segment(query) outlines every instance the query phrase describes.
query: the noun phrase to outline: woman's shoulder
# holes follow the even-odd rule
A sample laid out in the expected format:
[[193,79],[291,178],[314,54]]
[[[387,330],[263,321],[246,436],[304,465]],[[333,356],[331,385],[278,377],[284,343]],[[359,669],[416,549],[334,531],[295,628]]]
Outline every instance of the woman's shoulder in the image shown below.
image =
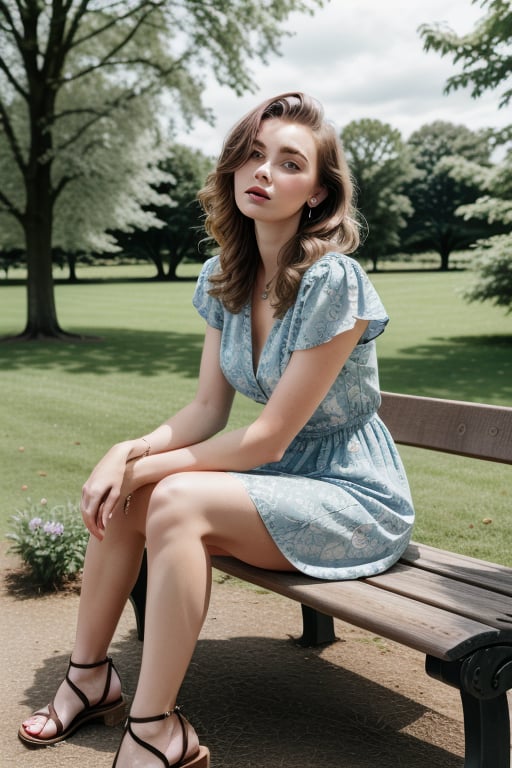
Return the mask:
[[313,281],[320,279],[337,281],[346,279],[347,275],[354,274],[361,276],[366,275],[364,270],[356,259],[344,253],[335,251],[329,251],[317,259],[304,273],[303,278],[306,284]]
[[219,269],[219,255],[215,255],[208,258],[203,264],[200,273],[200,275],[208,277],[209,276]]

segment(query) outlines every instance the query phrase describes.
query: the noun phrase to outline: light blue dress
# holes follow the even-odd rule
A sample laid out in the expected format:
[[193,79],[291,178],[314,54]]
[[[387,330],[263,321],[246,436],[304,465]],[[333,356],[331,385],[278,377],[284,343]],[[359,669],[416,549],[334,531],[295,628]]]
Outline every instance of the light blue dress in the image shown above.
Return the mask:
[[365,333],[341,371],[331,389],[309,421],[291,443],[282,459],[247,472],[233,474],[241,480],[273,539],[286,558],[301,572],[318,578],[338,580],[370,576],[386,570],[401,556],[409,541],[414,514],[409,488],[401,460],[389,432],[376,413],[380,404],[380,397],[375,338],[384,331],[388,318],[379,297],[361,266],[353,258],[337,253],[329,253],[320,259],[304,273],[295,302],[281,319],[276,319],[263,349],[256,374],[253,369],[250,301],[238,314],[229,313],[219,300],[208,295],[209,275],[218,268],[218,256],[208,260],[200,273],[193,300],[194,305],[206,322],[222,332],[220,363],[225,376],[236,390],[259,403],[264,403],[269,399],[293,352],[314,347],[353,327],[356,318],[370,320]]

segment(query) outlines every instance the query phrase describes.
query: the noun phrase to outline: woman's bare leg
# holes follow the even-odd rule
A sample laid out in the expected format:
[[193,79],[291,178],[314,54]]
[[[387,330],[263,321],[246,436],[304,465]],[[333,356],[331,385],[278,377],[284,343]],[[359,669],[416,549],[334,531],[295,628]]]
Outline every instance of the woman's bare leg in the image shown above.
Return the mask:
[[[138,509],[134,506],[129,519],[119,514],[113,517],[102,543],[91,536],[85,558],[75,644],[71,656],[73,662],[81,664],[91,664],[105,659],[114,631],[137,576],[144,547],[145,514],[151,487],[140,492]],[[83,691],[93,706],[103,694],[106,681],[107,669],[105,665],[92,669],[83,669],[72,667],[69,672],[70,679]],[[55,695],[54,704],[55,710],[65,728],[84,707],[83,703],[73,692],[67,683],[63,682]],[[51,738],[56,734],[55,724],[44,716],[33,716],[22,723],[25,729],[32,737]],[[114,673],[105,703],[115,702],[121,694],[121,685],[118,677]]]
[[[172,710],[189,664],[206,614],[210,594],[211,568],[208,546],[215,547],[260,567],[285,570],[294,570],[275,545],[241,482],[231,475],[213,472],[176,474],[160,482],[152,492],[147,514],[148,592],[146,608],[145,637],[139,680],[131,711],[134,717],[148,717]],[[179,733],[175,717],[164,721],[134,726],[135,733],[165,754],[171,764],[180,757],[181,738],[172,734]],[[119,768],[160,764],[127,737],[122,745],[118,761]]]

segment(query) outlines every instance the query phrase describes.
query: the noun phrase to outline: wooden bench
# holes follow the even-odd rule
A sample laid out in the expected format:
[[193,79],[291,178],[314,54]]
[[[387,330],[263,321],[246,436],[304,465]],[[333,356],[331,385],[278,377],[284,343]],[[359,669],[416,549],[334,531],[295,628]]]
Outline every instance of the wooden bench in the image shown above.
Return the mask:
[[[459,690],[463,708],[465,735],[465,768],[510,768],[510,726],[507,692],[512,686],[512,569],[413,542],[396,565],[381,575],[361,580],[336,582],[313,579],[300,574],[275,572],[259,569],[229,557],[214,557],[214,566],[225,573],[288,597],[302,604],[303,634],[299,642],[307,646],[335,641],[333,617],[425,653],[427,674]],[[512,465],[512,408],[387,393],[383,393],[380,413],[397,443]],[[132,595],[140,639],[143,635],[146,577],[145,562]],[[492,510],[483,510],[481,516],[492,515]]]

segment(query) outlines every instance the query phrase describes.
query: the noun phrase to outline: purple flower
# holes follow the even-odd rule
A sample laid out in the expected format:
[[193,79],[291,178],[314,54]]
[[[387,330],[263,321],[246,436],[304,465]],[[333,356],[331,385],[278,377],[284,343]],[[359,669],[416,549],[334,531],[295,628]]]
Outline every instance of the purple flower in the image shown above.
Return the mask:
[[42,523],[42,519],[38,517],[34,517],[29,523],[29,527],[31,531],[34,531],[40,527],[41,527]]
[[44,532],[50,535],[61,535],[64,531],[64,525],[61,523],[53,521],[47,521],[43,527]]

